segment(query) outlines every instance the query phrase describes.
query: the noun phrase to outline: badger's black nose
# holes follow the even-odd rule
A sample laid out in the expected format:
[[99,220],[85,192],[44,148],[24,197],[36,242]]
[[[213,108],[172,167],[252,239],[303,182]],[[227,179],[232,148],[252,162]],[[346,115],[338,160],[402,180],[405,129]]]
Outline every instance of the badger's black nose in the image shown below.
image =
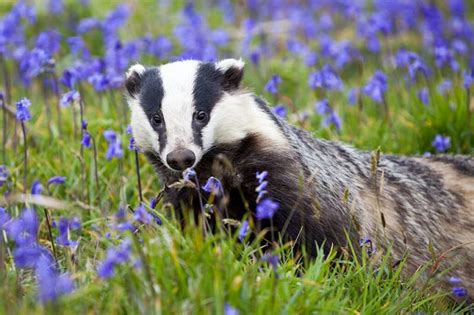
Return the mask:
[[174,169],[182,171],[189,167],[193,166],[194,163],[196,158],[195,159],[195,155],[191,150],[185,149],[179,149],[171,152],[167,154],[166,160],[169,166]]

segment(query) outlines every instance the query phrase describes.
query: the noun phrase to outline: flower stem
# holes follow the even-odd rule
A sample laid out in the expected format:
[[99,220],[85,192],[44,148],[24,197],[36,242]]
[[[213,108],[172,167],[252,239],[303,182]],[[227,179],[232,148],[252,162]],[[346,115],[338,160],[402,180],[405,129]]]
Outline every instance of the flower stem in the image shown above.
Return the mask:
[[58,89],[59,87],[59,81],[55,72],[53,68],[50,73],[53,83],[53,91],[55,95],[56,99],[57,115],[58,113],[57,119],[59,135],[61,135],[62,119],[61,114],[60,97]]
[[2,142],[2,150],[3,164],[6,164],[6,147],[7,135],[6,137],[7,129],[7,119],[6,110],[5,101],[3,97],[0,97],[0,105],[2,108],[3,115],[3,119]]
[[135,149],[134,148],[135,156],[135,160],[137,179],[138,184],[139,200],[141,204],[143,201],[142,188],[141,184],[140,169],[139,159],[138,155],[138,151]]
[[24,159],[23,164],[24,168],[23,181],[23,187],[25,194],[27,191],[27,150],[27,146],[26,127],[24,121],[21,121],[21,127],[23,135],[24,141]]
[[97,196],[99,203],[100,209],[102,210],[101,194],[100,189],[98,172],[97,153],[96,143],[95,139],[91,134],[91,139],[93,144],[93,148],[94,164],[94,172],[96,185],[97,191]]
[[7,65],[4,58],[3,54],[0,54],[0,62],[2,69],[4,81],[5,97],[6,104],[7,103],[9,103],[11,99],[11,88],[10,77],[8,71]]
[[47,123],[50,136],[50,138],[53,138],[53,133],[51,119],[51,110],[50,105],[48,99],[48,95],[46,86],[43,81],[41,85],[42,87],[42,92],[44,100],[46,116],[47,118]]
[[48,233],[52,247],[53,253],[55,260],[57,266],[58,264],[58,258],[54,241],[53,237],[52,232],[51,226],[49,218],[49,213],[47,209],[45,208],[44,207],[44,212],[47,226],[48,230]]

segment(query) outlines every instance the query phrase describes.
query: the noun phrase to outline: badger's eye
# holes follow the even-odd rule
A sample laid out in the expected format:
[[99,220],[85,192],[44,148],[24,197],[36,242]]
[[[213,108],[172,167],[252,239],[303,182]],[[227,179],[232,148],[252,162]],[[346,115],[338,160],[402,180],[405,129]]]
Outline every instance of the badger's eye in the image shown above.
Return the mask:
[[206,122],[208,118],[208,117],[207,113],[203,111],[198,111],[200,112],[195,113],[195,120],[202,123],[202,122]]
[[155,114],[151,119],[151,121],[152,125],[156,126],[160,126],[162,123],[162,119],[160,115],[159,114]]

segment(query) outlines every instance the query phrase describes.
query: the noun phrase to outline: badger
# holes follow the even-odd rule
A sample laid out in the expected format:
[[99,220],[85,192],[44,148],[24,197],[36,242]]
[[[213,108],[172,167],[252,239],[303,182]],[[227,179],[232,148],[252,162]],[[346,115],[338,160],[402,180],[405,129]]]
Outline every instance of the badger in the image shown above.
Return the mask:
[[136,145],[154,167],[164,187],[165,200],[178,209],[196,209],[200,207],[196,189],[172,186],[182,178],[183,170],[193,168],[200,183],[213,176],[221,181],[223,188],[222,198],[225,202],[225,215],[238,220],[247,215],[255,216],[258,180],[255,174],[268,171],[266,193],[279,207],[271,219],[259,220],[259,226],[270,229],[285,239],[305,248],[314,255],[321,246],[326,253],[333,248],[346,248],[350,240],[370,239],[374,246],[390,249],[394,257],[401,259],[407,254],[406,270],[414,271],[428,261],[435,259],[434,268],[447,270],[446,277],[454,276],[462,279],[462,283],[472,297],[474,292],[474,159],[470,156],[405,157],[362,151],[341,143],[314,138],[311,134],[290,124],[273,113],[265,101],[240,86],[244,71],[244,61],[235,59],[227,59],[216,62],[204,62],[193,60],[178,61],[147,68],[140,64],[133,65],[126,73],[125,92],[131,113],[131,124]]

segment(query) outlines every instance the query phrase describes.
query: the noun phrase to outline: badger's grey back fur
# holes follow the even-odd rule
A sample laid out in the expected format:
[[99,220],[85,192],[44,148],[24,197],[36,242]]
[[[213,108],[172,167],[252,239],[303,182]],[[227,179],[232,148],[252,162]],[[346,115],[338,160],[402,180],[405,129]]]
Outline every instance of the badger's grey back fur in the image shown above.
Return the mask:
[[[332,246],[341,247],[347,246],[347,233],[354,242],[368,236],[378,248],[392,248],[394,257],[399,260],[408,253],[408,271],[414,271],[432,258],[431,247],[436,255],[444,255],[439,259],[440,269],[453,268],[447,273],[461,278],[470,295],[474,295],[474,208],[474,158],[465,156],[405,157],[365,152],[340,143],[316,139],[306,132],[292,126],[272,113],[265,102],[237,88],[226,91],[215,106],[243,102],[250,112],[242,114],[242,120],[247,115],[260,115],[271,128],[271,136],[265,133],[266,128],[248,127],[242,137],[220,143],[214,143],[204,151],[195,168],[199,180],[202,184],[211,176],[217,177],[223,183],[226,214],[234,218],[240,218],[247,212],[240,196],[242,191],[251,211],[255,209],[257,181],[255,175],[257,171],[268,171],[268,196],[279,203],[280,207],[274,216],[271,223],[284,237],[305,245],[314,255],[316,244],[323,244],[327,252]],[[179,189],[171,188],[170,184],[180,179],[181,173],[169,169],[158,153],[143,146],[146,155],[153,164],[166,188],[166,199],[179,209],[188,207],[199,208],[195,191],[188,188]],[[262,220],[263,228],[270,225],[270,220]],[[203,133],[210,132],[203,128]]]

